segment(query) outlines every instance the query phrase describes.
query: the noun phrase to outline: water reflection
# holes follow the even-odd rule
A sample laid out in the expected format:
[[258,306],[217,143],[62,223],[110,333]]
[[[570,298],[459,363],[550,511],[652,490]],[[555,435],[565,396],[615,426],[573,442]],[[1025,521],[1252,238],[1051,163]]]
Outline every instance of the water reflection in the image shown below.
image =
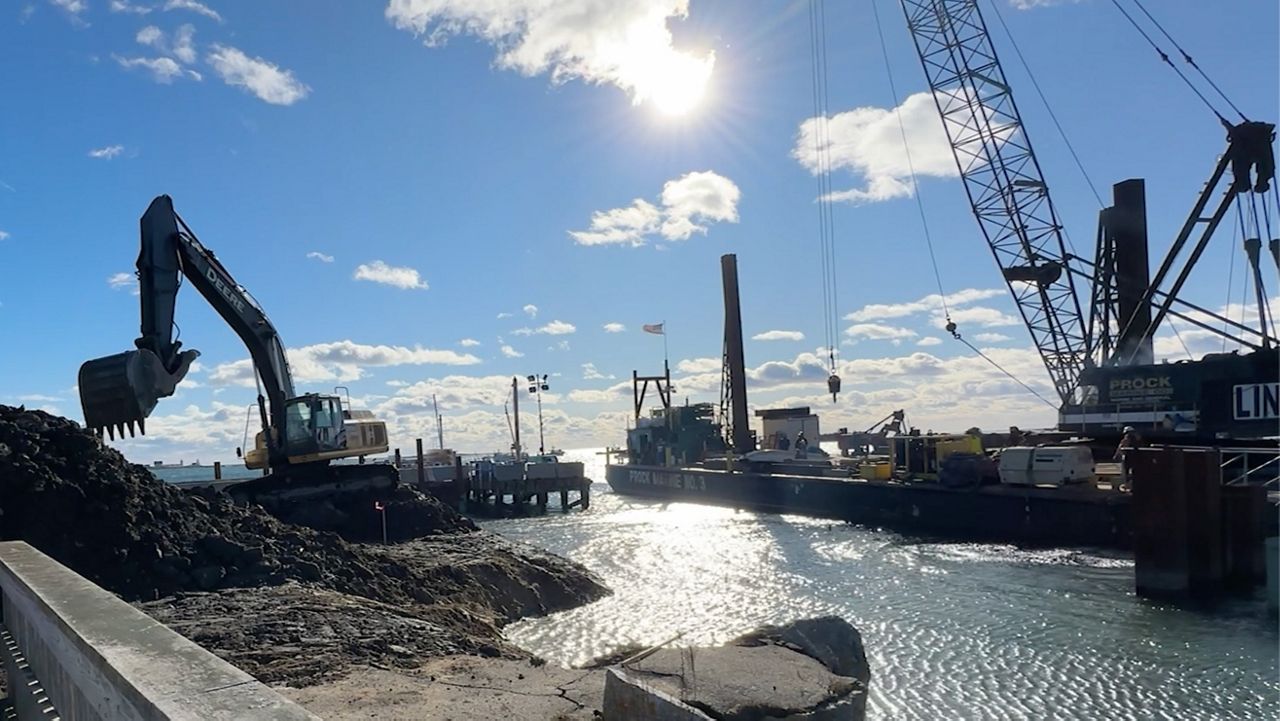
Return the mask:
[[[1255,718],[1273,716],[1278,693],[1276,624],[1267,618],[1261,599],[1231,602],[1209,614],[1140,601],[1132,593],[1132,560],[1116,554],[1073,550],[1028,550],[993,544],[919,543],[891,534],[813,519],[764,515],[689,504],[659,504],[616,496],[597,483],[590,512],[484,523],[493,530],[573,558],[600,574],[616,595],[584,608],[512,625],[506,635],[513,641],[559,663],[579,663],[628,643],[656,644],[682,631],[686,643],[720,643],[760,624],[834,612],[856,624],[866,639],[873,670],[872,712],[876,718]],[[579,458],[599,466],[597,457]]]

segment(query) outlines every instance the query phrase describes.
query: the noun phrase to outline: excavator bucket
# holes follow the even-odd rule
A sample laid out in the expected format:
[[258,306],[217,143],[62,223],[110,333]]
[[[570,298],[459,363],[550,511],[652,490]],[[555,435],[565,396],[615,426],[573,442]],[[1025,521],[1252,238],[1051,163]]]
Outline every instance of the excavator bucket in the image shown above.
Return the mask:
[[172,385],[166,394],[157,379],[168,376],[155,353],[144,350],[135,350],[88,361],[82,365],[79,374],[79,390],[86,427],[95,432],[105,431],[113,440],[118,432],[122,439],[127,428],[131,437],[137,432],[145,434],[145,419],[154,408],[159,398],[172,393]]

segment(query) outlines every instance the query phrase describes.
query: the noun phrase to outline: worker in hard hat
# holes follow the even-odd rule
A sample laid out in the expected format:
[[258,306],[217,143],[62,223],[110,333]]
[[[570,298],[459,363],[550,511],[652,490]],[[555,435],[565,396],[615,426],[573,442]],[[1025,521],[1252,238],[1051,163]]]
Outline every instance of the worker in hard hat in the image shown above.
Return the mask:
[[1132,453],[1141,446],[1141,439],[1134,427],[1126,426],[1123,430],[1123,434],[1113,458],[1121,464],[1120,483],[1116,490],[1131,490],[1131,469]]

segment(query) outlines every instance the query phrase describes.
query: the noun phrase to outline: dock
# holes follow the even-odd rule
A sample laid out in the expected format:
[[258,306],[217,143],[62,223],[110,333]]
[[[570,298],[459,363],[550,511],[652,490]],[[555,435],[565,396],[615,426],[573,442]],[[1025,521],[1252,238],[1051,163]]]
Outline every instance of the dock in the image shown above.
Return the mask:
[[528,460],[497,461],[486,459],[464,462],[460,456],[450,453],[447,460],[430,452],[424,453],[419,439],[416,458],[404,458],[397,448],[393,456],[403,484],[412,486],[468,514],[484,516],[500,516],[545,513],[552,498],[559,496],[560,508],[564,511],[589,508],[591,479],[586,477],[583,463],[560,461],[553,456],[538,457]]

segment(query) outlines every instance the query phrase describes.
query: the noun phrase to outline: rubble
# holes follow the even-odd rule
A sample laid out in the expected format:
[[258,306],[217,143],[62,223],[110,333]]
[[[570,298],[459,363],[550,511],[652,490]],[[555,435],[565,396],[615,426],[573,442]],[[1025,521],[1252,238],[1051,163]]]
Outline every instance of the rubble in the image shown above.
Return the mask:
[[[256,506],[238,505],[220,490],[185,491],[155,478],[145,467],[133,464],[70,420],[40,412],[0,405],[0,540],[24,540],[99,585],[121,596],[219,655],[267,680],[306,685],[342,672],[353,663],[405,666],[436,655],[460,653],[514,657],[528,656],[501,641],[499,626],[514,619],[574,607],[607,595],[608,589],[578,564],[481,532],[451,509],[409,488],[386,500],[389,538],[408,542],[390,546],[351,543],[334,533],[285,523]],[[374,526],[363,520],[340,526],[351,537],[371,538]]]

